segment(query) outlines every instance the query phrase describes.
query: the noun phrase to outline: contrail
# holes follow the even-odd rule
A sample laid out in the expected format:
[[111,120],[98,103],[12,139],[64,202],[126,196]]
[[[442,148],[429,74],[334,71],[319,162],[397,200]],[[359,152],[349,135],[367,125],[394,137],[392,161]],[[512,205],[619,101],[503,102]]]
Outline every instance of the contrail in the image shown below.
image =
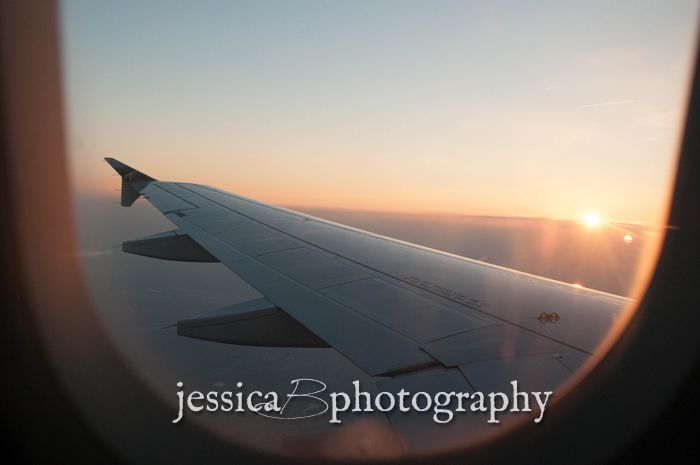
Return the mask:
[[97,256],[112,255],[115,249],[120,248],[121,244],[104,249],[92,250],[80,250],[77,255],[84,258],[92,257]]
[[634,103],[638,101],[635,99],[630,99],[628,100],[614,101],[583,105],[575,107],[575,109],[583,109],[600,107],[617,105]]

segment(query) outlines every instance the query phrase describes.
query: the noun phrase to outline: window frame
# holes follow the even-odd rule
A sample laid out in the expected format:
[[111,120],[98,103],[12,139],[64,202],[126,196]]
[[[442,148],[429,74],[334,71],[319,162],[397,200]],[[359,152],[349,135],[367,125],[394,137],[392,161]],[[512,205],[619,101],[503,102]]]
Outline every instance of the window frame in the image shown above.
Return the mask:
[[[3,313],[2,335],[3,353],[13,374],[3,384],[2,406],[7,429],[21,455],[37,461],[54,461],[57,453],[103,463],[166,461],[198,462],[205,458],[213,463],[229,463],[234,456],[245,463],[302,461],[280,458],[224,441],[191,424],[170,425],[171,409],[146,386],[121,359],[101,327],[82,283],[80,263],[75,252],[73,210],[66,159],[56,2],[31,0],[23,2],[0,2],[0,144],[0,187],[6,210],[2,223],[2,286],[10,305]],[[540,463],[598,463],[616,457],[662,414],[683,418],[688,392],[697,392],[700,354],[700,313],[697,309],[700,221],[697,207],[700,196],[700,84],[696,59],[689,97],[683,144],[679,156],[666,232],[657,263],[635,313],[606,356],[563,398],[548,410],[547,420],[538,425],[526,424],[488,441],[437,457],[417,458],[411,461],[450,463],[504,463],[536,461]],[[671,440],[676,432],[673,424],[651,432]],[[638,443],[626,453],[646,450]]]

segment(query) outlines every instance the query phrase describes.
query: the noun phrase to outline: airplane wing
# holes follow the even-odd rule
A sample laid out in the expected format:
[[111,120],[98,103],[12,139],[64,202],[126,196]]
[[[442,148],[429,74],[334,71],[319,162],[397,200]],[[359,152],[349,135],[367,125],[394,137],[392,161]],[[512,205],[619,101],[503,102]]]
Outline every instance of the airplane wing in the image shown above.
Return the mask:
[[411,244],[260,202],[204,185],[156,180],[112,158],[105,159],[122,177],[122,205],[129,206],[142,195],[177,227],[172,231],[123,243],[124,252],[172,260],[220,262],[256,289],[263,297],[178,322],[177,332],[185,336],[235,344],[289,347],[332,347],[370,375],[376,376],[381,387],[388,390],[400,380],[402,386],[429,386],[437,388],[490,391],[507,389],[514,378],[528,389],[553,390],[594,353],[627,302],[626,298],[582,288]]

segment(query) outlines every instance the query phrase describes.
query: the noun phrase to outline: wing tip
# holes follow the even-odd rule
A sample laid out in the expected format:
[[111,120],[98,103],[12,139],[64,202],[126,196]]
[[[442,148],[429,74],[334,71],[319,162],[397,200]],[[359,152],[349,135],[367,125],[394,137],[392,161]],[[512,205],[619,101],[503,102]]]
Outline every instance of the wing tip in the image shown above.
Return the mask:
[[139,181],[156,181],[156,179],[134,168],[112,157],[104,157],[104,160],[123,178],[128,178],[124,180],[130,182]]

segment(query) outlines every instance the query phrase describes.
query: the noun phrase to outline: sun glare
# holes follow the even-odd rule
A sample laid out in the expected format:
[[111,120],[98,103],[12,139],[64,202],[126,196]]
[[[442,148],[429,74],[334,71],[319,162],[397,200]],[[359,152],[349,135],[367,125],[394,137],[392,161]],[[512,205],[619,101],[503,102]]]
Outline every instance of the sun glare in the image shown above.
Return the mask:
[[584,220],[585,225],[589,227],[594,227],[598,225],[600,221],[599,216],[595,213],[589,213],[585,215]]

